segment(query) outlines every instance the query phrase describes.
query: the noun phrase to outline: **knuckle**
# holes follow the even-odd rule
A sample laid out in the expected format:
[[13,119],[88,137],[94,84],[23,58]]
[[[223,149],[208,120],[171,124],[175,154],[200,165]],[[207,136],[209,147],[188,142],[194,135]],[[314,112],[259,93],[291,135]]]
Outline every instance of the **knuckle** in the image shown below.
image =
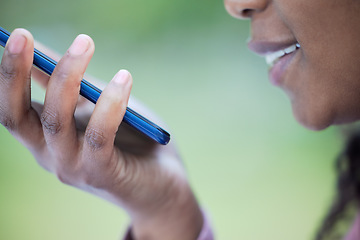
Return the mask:
[[105,135],[102,131],[92,128],[90,128],[86,131],[85,136],[85,140],[92,150],[100,150],[104,147],[106,143],[106,139]]
[[66,80],[70,78],[71,76],[71,74],[67,71],[65,69],[64,70],[60,64],[59,67],[58,71],[53,75],[57,77],[56,78],[64,80],[64,79]]
[[79,165],[77,166],[79,167],[77,172],[76,173],[79,179],[79,182],[83,185],[94,188],[99,189],[101,189],[106,181],[107,176],[103,173],[103,172],[98,166],[98,162],[93,163],[89,164],[89,159],[83,157]]
[[83,174],[82,178],[82,182],[87,186],[93,186],[94,184],[94,180],[91,176],[91,174],[85,173],[87,174]]
[[16,125],[17,125],[15,121],[10,115],[6,113],[6,109],[5,111],[0,105],[0,122],[4,127],[10,131],[16,129]]
[[1,79],[5,81],[12,80],[16,77],[16,70],[14,66],[6,66],[2,64],[0,68],[0,75]]
[[53,112],[48,110],[43,110],[45,111],[41,114],[41,118],[40,119],[43,126],[46,131],[54,135],[58,133],[62,130],[62,125],[58,115]]
[[106,172],[102,165],[103,164],[96,164],[96,167],[87,167],[78,175],[81,175],[82,183],[93,188],[98,189],[106,190],[111,184],[113,177],[115,177],[110,174],[103,174]]
[[7,130],[11,131],[15,129],[16,129],[16,124],[15,122],[11,117],[0,115],[0,122]]
[[62,183],[67,185],[71,185],[71,182],[67,176],[61,171],[57,171],[56,174],[57,179]]
[[86,172],[88,173],[83,174],[82,179],[83,183],[87,186],[90,186],[97,189],[102,189],[104,188],[104,184],[103,181],[95,176],[97,175],[90,172]]
[[67,86],[70,88],[75,88],[79,87],[80,83],[82,79],[82,72],[77,69],[73,70],[69,70],[69,68],[62,65],[61,66],[60,64],[58,69],[53,76],[63,84],[69,85]]
[[131,172],[130,169],[134,169],[134,166],[130,166],[129,162],[124,158],[123,157],[123,161],[120,163],[119,161],[116,166],[116,167],[113,168],[113,171],[111,175],[115,177],[113,178],[117,180],[114,183],[114,185],[119,186],[125,187],[126,186],[130,183],[133,182],[135,174],[130,174],[135,172]]

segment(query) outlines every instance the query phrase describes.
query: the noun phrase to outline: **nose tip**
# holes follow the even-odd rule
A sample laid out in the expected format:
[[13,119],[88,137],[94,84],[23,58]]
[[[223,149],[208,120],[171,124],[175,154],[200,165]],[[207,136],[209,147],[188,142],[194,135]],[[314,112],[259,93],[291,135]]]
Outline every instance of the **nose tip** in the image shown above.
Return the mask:
[[268,0],[224,0],[225,7],[229,14],[234,17],[240,19],[248,19],[252,17],[256,12],[260,12],[264,10],[267,6],[268,4]]

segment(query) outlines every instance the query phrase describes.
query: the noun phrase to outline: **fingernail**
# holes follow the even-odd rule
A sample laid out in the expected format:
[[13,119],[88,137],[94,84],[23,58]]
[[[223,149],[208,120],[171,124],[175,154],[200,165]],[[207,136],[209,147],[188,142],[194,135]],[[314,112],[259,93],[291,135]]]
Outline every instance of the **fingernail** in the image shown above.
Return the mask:
[[116,75],[114,81],[119,84],[124,84],[128,79],[130,75],[130,73],[126,70],[120,70]]
[[69,53],[72,55],[81,55],[85,53],[88,49],[90,45],[89,38],[88,36],[82,34],[78,36],[77,36],[73,43],[72,44],[69,49]]
[[23,50],[25,47],[27,40],[27,38],[23,35],[19,33],[13,33],[13,34],[10,38],[8,45],[8,49],[11,54],[20,54]]

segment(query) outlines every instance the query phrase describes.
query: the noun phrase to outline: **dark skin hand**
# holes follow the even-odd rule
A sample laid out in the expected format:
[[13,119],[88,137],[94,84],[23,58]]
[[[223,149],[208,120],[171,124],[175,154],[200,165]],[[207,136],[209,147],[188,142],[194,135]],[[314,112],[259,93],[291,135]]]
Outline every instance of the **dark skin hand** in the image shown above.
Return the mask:
[[[105,88],[95,106],[79,96],[80,83],[94,51],[94,44],[91,38],[85,35],[79,35],[59,62],[50,78],[37,70],[32,69],[34,41],[30,33],[23,29],[16,29],[11,35],[4,52],[0,69],[0,122],[16,138],[31,151],[38,163],[47,170],[53,173],[63,182],[103,198],[126,210],[132,221],[132,233],[135,239],[196,239],[201,229],[203,221],[201,211],[189,185],[183,166],[173,143],[163,147],[147,139],[125,125],[119,128],[129,100],[133,77],[125,70],[119,71]],[[44,104],[32,102],[30,86],[31,75],[47,90]],[[134,109],[145,113],[149,111],[134,100]],[[56,56],[50,52],[44,52],[57,60]]]

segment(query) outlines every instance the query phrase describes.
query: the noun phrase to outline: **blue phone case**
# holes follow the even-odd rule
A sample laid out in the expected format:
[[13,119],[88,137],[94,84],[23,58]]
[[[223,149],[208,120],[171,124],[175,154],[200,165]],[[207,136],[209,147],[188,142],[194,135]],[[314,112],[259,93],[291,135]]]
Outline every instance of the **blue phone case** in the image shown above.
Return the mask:
[[[170,140],[170,134],[157,125],[147,119],[131,109],[127,107],[126,112],[124,116],[123,121],[129,125],[162,145],[166,145]],[[34,49],[34,59],[33,64],[48,75],[51,75],[57,63],[57,62],[53,60],[47,56],[36,49]],[[95,104],[100,96],[101,90],[90,83],[83,79],[81,82],[80,90],[80,94],[87,99]],[[10,34],[8,31],[0,27],[0,45],[5,46]]]

